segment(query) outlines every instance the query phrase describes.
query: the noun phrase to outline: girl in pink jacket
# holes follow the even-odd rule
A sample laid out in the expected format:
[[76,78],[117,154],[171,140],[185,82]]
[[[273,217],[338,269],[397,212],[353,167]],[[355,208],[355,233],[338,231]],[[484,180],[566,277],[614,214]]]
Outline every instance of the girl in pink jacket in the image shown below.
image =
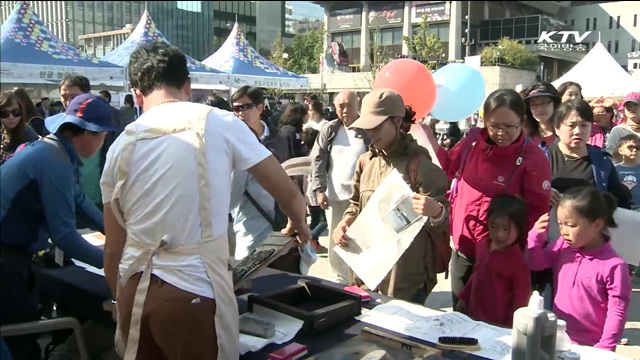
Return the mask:
[[626,264],[611,247],[607,229],[616,226],[613,216],[617,202],[613,195],[606,193],[602,194],[596,187],[576,187],[564,193],[558,205],[557,214],[561,236],[554,244],[546,244],[546,232],[549,221],[548,214],[543,215],[529,235],[527,256],[531,270],[553,269],[555,294],[553,312],[561,319],[566,321],[568,334],[573,343],[613,351],[623,335],[631,293],[631,286]]

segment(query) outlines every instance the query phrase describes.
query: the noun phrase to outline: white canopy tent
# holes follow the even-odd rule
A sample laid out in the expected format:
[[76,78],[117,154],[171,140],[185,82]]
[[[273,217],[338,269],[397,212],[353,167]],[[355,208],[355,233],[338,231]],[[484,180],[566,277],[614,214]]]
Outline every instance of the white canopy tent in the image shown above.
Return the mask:
[[594,98],[602,96],[607,97],[622,97],[632,91],[637,91],[634,85],[635,81],[632,78],[609,53],[602,43],[598,42],[585,57],[568,72],[552,83],[556,88],[568,81],[572,81],[581,85],[582,89],[582,93],[585,98]]

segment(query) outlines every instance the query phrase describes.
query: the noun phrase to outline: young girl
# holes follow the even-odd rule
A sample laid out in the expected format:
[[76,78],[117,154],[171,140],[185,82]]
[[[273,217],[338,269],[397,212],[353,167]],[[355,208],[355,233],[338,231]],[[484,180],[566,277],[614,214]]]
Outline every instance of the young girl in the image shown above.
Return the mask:
[[573,343],[614,351],[623,334],[631,293],[631,286],[626,264],[611,247],[606,229],[616,226],[613,216],[616,206],[616,199],[609,193],[602,193],[594,187],[576,187],[564,193],[559,202],[557,214],[561,237],[553,244],[545,245],[548,214],[543,215],[536,224],[537,233],[530,232],[528,243],[529,249],[527,255],[532,271],[553,267],[555,296],[553,311],[558,317],[567,322],[567,332]]
[[523,252],[526,247],[526,204],[521,198],[510,195],[498,195],[491,200],[488,211],[489,235],[476,244],[476,260],[471,277],[464,289],[459,295],[459,301],[456,310],[467,314],[474,319],[505,327],[512,327],[513,314],[516,309],[527,305],[531,292],[531,282],[529,269]]

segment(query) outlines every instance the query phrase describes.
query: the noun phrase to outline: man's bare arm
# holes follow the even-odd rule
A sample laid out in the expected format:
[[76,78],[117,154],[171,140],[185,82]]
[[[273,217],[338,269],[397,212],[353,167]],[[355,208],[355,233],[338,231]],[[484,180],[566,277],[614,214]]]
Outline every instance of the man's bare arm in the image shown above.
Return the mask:
[[116,299],[116,293],[118,277],[118,270],[126,241],[126,230],[117,222],[110,203],[105,203],[104,208],[105,239],[104,254],[104,267],[105,277],[110,288],[114,299]]

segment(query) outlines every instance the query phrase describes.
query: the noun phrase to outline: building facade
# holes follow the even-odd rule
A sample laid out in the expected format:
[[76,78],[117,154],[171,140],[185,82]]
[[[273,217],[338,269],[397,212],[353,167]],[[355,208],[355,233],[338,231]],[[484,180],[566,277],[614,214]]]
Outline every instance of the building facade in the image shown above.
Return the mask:
[[640,50],[640,2],[634,1],[594,2],[572,2],[571,6],[562,9],[558,15],[558,19],[569,25],[575,30],[582,34],[591,31],[587,39],[591,46],[600,41],[621,66],[628,70],[628,54]]
[[257,35],[256,48],[259,52],[264,53],[270,51],[272,44],[280,33],[285,46],[291,45],[293,38],[296,34],[303,34],[311,30],[319,29],[323,24],[323,19],[324,11],[321,6],[307,1],[257,1],[257,8],[260,15],[257,19],[257,27],[259,30]]

